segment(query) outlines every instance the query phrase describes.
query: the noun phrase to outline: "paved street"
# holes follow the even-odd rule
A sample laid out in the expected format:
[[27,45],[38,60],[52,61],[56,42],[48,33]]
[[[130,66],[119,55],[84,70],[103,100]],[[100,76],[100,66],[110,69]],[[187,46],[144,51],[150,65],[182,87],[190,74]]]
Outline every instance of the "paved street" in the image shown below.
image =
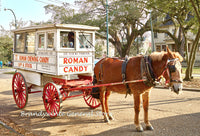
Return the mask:
[[[89,109],[85,103],[82,97],[80,97],[69,99],[63,102],[63,113],[70,113],[63,116],[52,119],[48,117],[36,116],[28,116],[28,113],[39,113],[40,111],[45,112],[42,100],[42,95],[41,93],[29,95],[29,100],[26,108],[21,110],[17,108],[12,96],[11,85],[11,81],[12,75],[6,74],[0,74],[0,120],[24,135],[68,135],[92,135],[103,136],[108,135],[119,136],[123,135],[150,136],[199,136],[200,132],[199,126],[200,118],[200,92],[186,91],[179,95],[176,94],[167,89],[158,89],[160,88],[153,89],[150,98],[149,118],[154,128],[154,131],[145,131],[141,133],[135,131],[134,120],[133,97],[129,95],[125,100],[125,95],[117,94],[115,93],[111,94],[109,101],[110,109],[111,112],[116,119],[109,124],[103,122],[103,117],[95,113],[100,113],[101,109],[100,107],[94,110]],[[82,116],[76,116],[72,113],[93,113],[93,115],[89,116],[82,114]],[[144,127],[143,118],[143,110],[141,110],[140,117],[141,122]]]

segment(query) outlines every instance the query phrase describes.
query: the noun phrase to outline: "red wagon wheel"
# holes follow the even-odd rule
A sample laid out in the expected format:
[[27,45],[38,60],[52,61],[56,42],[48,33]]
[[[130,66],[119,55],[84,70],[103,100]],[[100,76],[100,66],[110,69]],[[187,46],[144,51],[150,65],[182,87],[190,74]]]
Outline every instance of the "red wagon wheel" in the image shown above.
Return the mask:
[[43,93],[43,100],[45,108],[48,114],[52,117],[54,117],[58,116],[59,112],[61,108],[62,98],[62,94],[61,96],[60,91],[56,85],[57,84],[52,83],[48,83],[44,86]]
[[99,100],[95,98],[93,98],[91,94],[90,94],[92,90],[93,89],[88,89],[85,93],[85,95],[83,97],[86,103],[90,108],[94,109],[100,106],[101,104]]
[[28,99],[28,94],[27,85],[24,77],[20,72],[16,72],[13,76],[12,83],[12,89],[13,95],[15,102],[20,109],[21,107],[21,109],[25,107],[27,103]]

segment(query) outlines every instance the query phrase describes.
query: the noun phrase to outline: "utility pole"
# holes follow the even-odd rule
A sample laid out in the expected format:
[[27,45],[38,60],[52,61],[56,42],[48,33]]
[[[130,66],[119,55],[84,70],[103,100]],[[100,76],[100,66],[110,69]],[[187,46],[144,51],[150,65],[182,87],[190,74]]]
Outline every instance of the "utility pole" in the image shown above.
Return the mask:
[[107,33],[107,58],[109,55],[109,34],[108,21],[108,0],[106,0],[106,19]]
[[16,16],[13,10],[11,9],[6,9],[5,7],[4,11],[8,10],[11,11],[14,17],[15,21],[15,29],[17,29],[17,23]]
[[150,16],[151,30],[151,41],[152,45],[151,43],[152,48],[152,52],[156,51],[155,50],[154,36],[153,27],[152,19],[152,15],[150,11]]

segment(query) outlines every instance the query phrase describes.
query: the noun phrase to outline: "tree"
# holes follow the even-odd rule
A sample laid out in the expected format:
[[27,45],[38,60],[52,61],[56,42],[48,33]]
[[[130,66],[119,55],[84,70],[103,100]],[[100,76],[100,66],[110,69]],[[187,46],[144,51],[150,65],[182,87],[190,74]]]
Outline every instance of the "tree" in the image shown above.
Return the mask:
[[95,58],[101,58],[103,53],[102,46],[103,45],[96,44],[95,47]]
[[13,42],[12,38],[8,37],[10,36],[5,35],[3,36],[1,36],[0,39],[0,54],[1,62],[2,60],[4,64],[5,63],[12,60],[12,56]]
[[[196,22],[198,22],[197,20],[197,16],[195,15],[195,11],[194,9],[196,5],[198,9],[198,0],[197,0],[195,4],[193,1],[193,6],[190,2],[192,1],[184,0],[168,0],[164,1],[160,0],[150,0],[148,3],[149,8],[153,8],[155,10],[159,13],[164,15],[164,16],[168,15],[170,17],[169,19],[165,21],[170,21],[174,24],[175,30],[174,34],[170,33],[165,30],[157,30],[154,28],[155,31],[168,33],[167,34],[174,40],[175,44],[175,48],[183,57],[184,51],[184,47],[186,51],[185,54],[186,58],[187,66],[186,74],[184,80],[190,80],[192,76],[192,68],[194,64],[196,51],[199,40],[199,34],[200,36],[199,27]],[[188,54],[188,50],[187,43],[188,39],[187,34],[189,31],[194,33],[196,38],[192,39],[193,41],[190,54]],[[199,11],[199,9],[196,10]],[[178,35],[175,34],[178,33]]]
[[[138,3],[138,0],[112,0],[109,4],[109,34],[110,36],[109,41],[113,44],[117,51],[120,56],[121,57],[125,57],[125,55],[129,55],[131,46],[132,46],[135,40],[138,36],[141,36],[146,32],[150,30],[149,20],[145,18],[148,18],[149,12],[147,11],[144,3]],[[106,34],[106,5],[105,0],[78,0],[77,3],[82,6],[80,6],[79,13],[72,12],[73,10],[69,8],[65,8],[65,6],[60,7],[51,5],[45,6],[47,13],[51,13],[54,20],[59,19],[61,23],[74,23],[92,25],[101,27],[100,28],[100,30],[98,34],[100,37],[106,39],[105,32]]]
[[193,1],[194,0],[190,0],[190,3],[192,8],[194,12],[194,16],[197,21],[195,22],[199,22],[195,25],[197,25],[197,30],[195,39],[192,45],[190,55],[188,59],[188,63],[187,63],[188,65],[186,70],[186,74],[184,79],[187,80],[191,80],[192,76],[192,70],[194,65],[195,59],[196,54],[199,42],[200,34],[200,13],[199,15],[200,9],[199,5],[200,1],[199,0]]

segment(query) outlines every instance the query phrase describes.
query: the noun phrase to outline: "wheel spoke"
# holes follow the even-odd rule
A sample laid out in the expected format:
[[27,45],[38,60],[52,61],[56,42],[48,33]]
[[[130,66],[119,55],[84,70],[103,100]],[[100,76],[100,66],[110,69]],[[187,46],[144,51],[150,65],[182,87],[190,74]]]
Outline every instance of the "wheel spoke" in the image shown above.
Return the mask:
[[22,102],[25,103],[26,99],[25,97],[27,96],[22,95],[21,98],[22,98]]
[[92,98],[92,96],[90,96],[90,99],[89,104],[91,104]]
[[92,106],[94,106],[94,103],[95,99],[93,97],[92,99]]
[[47,105],[46,108],[48,111],[50,108],[50,104],[49,103],[45,104]]
[[87,101],[93,96],[90,95],[87,99]]

